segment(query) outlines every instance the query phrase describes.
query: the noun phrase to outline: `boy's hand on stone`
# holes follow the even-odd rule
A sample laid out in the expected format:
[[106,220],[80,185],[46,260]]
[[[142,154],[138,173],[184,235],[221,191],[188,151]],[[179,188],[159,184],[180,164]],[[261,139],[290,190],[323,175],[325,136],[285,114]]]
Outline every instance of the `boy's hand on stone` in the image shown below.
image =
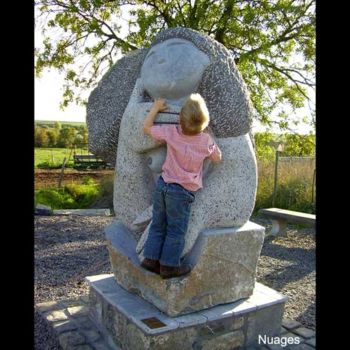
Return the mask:
[[157,98],[159,99],[156,99],[153,106],[157,111],[157,112],[162,111],[164,111],[168,109],[168,107],[166,103],[166,100],[162,98]]

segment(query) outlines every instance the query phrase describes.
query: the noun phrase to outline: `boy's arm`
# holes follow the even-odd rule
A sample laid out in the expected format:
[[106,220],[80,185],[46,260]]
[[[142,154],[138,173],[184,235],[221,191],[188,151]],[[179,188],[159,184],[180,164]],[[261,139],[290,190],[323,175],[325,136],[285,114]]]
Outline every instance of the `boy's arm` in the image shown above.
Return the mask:
[[150,136],[151,136],[151,128],[153,125],[158,112],[163,111],[167,109],[167,107],[165,99],[156,99],[149,112],[144,121],[143,128],[144,133]]

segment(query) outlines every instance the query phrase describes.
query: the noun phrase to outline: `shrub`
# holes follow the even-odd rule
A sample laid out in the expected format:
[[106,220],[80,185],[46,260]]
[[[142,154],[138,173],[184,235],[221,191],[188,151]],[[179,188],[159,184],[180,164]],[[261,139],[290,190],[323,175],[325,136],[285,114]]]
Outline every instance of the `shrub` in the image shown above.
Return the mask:
[[82,179],[82,184],[87,185],[96,185],[96,183],[94,179],[89,176],[84,176]]
[[42,189],[35,192],[35,202],[43,204],[49,206],[54,209],[71,209],[77,207],[74,198],[67,193],[65,193],[64,189]]
[[102,208],[113,208],[113,196],[114,176],[112,175],[110,176],[104,177],[100,183],[99,187],[99,191],[97,197],[95,201],[92,205],[93,207]]
[[65,186],[65,190],[70,194],[77,204],[79,208],[86,208],[90,206],[94,201],[96,198],[98,194],[98,188],[96,184],[92,184],[87,185],[81,184],[83,185],[75,184],[69,184]]
[[76,208],[79,209],[88,208],[96,199],[99,191],[97,186],[94,182],[90,184],[81,185],[77,184],[69,184],[62,188],[58,188],[40,189],[35,192],[35,203],[40,203],[49,206],[54,209],[72,209]]

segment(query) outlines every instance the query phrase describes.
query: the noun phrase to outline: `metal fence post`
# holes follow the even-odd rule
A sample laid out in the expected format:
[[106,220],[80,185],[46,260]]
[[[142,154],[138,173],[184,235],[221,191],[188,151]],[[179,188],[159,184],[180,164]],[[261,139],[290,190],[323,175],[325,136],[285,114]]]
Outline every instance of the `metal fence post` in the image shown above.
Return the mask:
[[60,179],[59,177],[58,187],[61,188],[62,178],[63,180],[64,169],[66,164],[67,158],[65,157],[63,161],[62,167],[61,170]]
[[277,192],[278,168],[279,152],[280,151],[276,150],[275,160],[275,164],[274,181],[274,186],[272,202],[272,207],[275,207],[275,201]]
[[316,173],[316,169],[315,167],[313,175],[312,188],[312,198],[311,200],[313,204],[314,202],[314,195],[315,189]]

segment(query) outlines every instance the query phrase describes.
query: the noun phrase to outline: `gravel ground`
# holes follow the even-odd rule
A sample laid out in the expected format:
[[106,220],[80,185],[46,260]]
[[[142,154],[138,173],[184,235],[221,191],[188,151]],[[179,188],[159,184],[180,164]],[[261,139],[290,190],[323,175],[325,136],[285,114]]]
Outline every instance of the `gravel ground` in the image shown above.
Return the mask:
[[[34,291],[35,304],[48,301],[77,298],[88,293],[88,284],[83,280],[86,276],[111,272],[108,254],[104,237],[103,230],[113,219],[113,217],[43,216],[36,216],[35,221],[35,267],[34,278],[35,282]],[[315,329],[315,230],[308,228],[296,229],[295,226],[288,226],[286,236],[274,239],[266,238],[259,259],[257,273],[257,280],[289,297],[285,309],[284,318],[297,320],[306,327]],[[35,313],[35,350],[54,350],[59,349],[57,342],[52,337],[50,331]],[[270,229],[269,221],[259,218],[252,218],[253,221]]]
[[[288,225],[285,237],[272,238],[266,236],[258,263],[257,274],[257,281],[274,289],[288,297],[288,300],[285,307],[284,318],[298,321],[308,328],[315,330],[316,324],[315,318],[316,306],[316,283],[316,267],[315,262],[316,258],[315,253],[316,244],[314,228],[301,228],[297,229],[295,225]],[[253,221],[265,227],[267,232],[271,227],[270,221],[259,218],[254,218]]]

